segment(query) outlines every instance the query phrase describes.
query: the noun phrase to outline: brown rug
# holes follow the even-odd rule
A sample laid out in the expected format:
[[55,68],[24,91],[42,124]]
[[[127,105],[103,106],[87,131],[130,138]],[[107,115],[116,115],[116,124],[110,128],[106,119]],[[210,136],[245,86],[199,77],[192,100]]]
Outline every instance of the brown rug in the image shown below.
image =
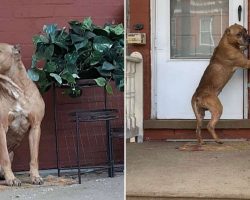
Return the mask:
[[[32,184],[31,185],[30,179],[27,174],[23,174],[25,175],[17,175],[17,179],[18,177],[22,182],[22,188],[42,187],[53,186],[62,186],[76,184],[77,182],[77,180],[70,177],[60,177],[49,175],[48,176],[43,178],[45,184],[37,186]],[[4,181],[0,181],[0,191],[11,188],[5,185],[5,181],[3,180]]]
[[202,145],[200,145],[194,142],[190,142],[178,147],[178,150],[183,151],[235,151],[246,150],[250,150],[250,142],[248,141],[244,141],[242,142],[226,142],[222,144],[218,144],[214,142],[207,142],[206,144]]

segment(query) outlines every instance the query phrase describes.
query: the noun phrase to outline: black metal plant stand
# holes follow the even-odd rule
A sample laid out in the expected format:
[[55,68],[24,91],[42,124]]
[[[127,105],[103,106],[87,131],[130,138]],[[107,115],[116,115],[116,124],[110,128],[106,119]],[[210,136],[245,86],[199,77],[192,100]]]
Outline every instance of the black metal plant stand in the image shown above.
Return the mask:
[[[118,110],[116,109],[108,109],[107,106],[107,96],[105,88],[104,89],[104,107],[103,109],[93,110],[79,110],[69,114],[73,117],[73,120],[76,124],[76,142],[77,164],[78,176],[79,184],[81,184],[81,172],[80,157],[79,159],[80,153],[80,126],[79,126],[81,122],[90,122],[105,121],[106,128],[107,148],[107,166],[109,178],[114,176],[114,169],[113,146],[113,137],[111,129],[111,120],[117,119],[118,117]],[[58,176],[62,175],[61,174],[60,158],[59,145],[59,141],[58,143],[59,137],[57,127],[57,115],[56,96],[55,85],[53,88],[54,98],[53,96],[54,110],[55,129],[56,147],[56,154],[57,164]],[[91,87],[96,86],[96,84],[90,81],[91,82],[87,81],[84,83],[77,85],[82,88],[87,87]]]

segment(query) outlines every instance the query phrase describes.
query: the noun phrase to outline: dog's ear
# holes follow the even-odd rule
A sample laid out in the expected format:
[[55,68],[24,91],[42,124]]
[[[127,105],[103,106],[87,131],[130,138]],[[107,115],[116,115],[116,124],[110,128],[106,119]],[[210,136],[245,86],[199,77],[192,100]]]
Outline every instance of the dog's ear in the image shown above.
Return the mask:
[[21,49],[21,48],[20,44],[16,44],[15,46],[14,44],[14,50],[15,48],[16,52],[20,53]]
[[230,28],[228,28],[225,30],[225,34],[229,35],[230,33]]
[[21,60],[21,56],[20,52],[21,48],[19,44],[15,45],[13,47],[13,54],[15,58],[16,61],[20,61]]

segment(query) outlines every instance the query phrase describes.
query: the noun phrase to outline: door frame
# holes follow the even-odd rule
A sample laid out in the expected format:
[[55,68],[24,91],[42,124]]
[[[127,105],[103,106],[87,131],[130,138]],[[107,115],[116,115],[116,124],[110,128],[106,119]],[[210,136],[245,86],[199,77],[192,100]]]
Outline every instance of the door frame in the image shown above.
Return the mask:
[[[151,39],[151,119],[156,119],[157,117],[157,68],[156,51],[157,45],[156,47],[157,42],[156,31],[156,1],[158,0],[150,0],[150,23],[151,31],[150,29]],[[244,69],[243,72],[243,119],[248,119],[248,71]],[[242,3],[244,10],[243,14],[244,26],[248,28],[248,0],[240,0]],[[230,3],[229,6],[229,11],[231,10],[232,12],[232,9],[230,9]],[[229,15],[229,21],[232,16]],[[171,0],[166,0],[169,1]]]

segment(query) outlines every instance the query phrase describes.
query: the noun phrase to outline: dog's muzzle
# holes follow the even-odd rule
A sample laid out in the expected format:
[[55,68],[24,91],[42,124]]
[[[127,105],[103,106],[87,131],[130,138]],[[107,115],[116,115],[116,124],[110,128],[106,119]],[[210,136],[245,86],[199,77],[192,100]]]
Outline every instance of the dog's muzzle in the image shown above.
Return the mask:
[[250,44],[250,35],[247,35],[243,36],[243,38],[244,44],[240,45],[240,49],[244,51],[244,50],[248,49],[248,47]]
[[246,38],[247,44],[248,46],[250,43],[250,35],[247,35],[247,40]]

